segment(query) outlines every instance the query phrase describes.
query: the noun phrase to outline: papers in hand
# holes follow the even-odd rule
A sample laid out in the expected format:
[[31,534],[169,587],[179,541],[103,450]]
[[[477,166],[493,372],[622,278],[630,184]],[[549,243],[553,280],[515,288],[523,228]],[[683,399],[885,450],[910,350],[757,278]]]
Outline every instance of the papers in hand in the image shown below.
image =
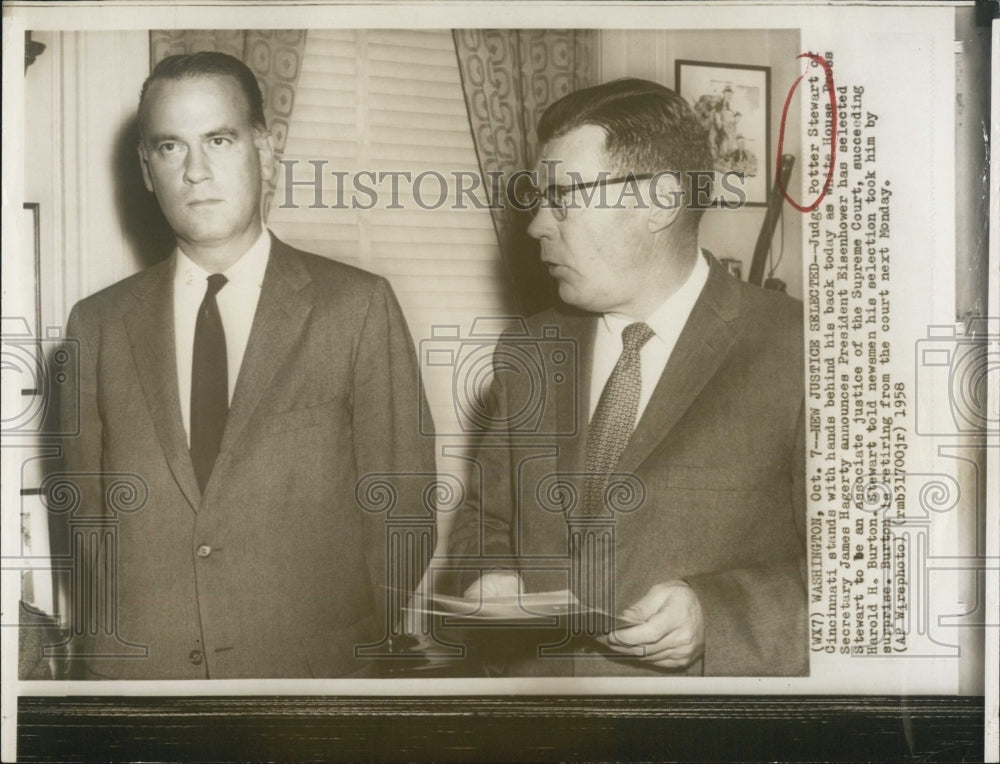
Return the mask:
[[569,589],[498,597],[458,597],[440,594],[422,598],[422,606],[413,601],[406,609],[411,613],[453,617],[458,619],[500,624],[532,624],[575,615],[582,618],[608,619],[610,628],[622,628],[639,622],[582,604]]

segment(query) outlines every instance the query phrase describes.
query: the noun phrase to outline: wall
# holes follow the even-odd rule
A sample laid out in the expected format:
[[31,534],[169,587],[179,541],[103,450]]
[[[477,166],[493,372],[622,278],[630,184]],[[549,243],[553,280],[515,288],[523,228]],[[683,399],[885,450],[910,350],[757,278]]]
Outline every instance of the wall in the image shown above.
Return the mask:
[[[803,67],[795,57],[801,53],[798,30],[701,31],[643,30],[602,30],[600,39],[602,81],[631,76],[654,80],[672,89],[675,85],[675,60],[680,59],[771,67],[770,120],[770,163],[774,168],[781,112],[787,92]],[[765,212],[763,206],[737,210],[710,210],[705,214],[701,227],[701,245],[720,258],[736,258],[743,262],[742,277],[746,279]],[[788,292],[801,300],[802,295],[801,240],[801,215],[787,204],[772,243],[772,252],[776,261],[784,233],[784,254],[774,274],[788,283]],[[799,129],[800,123],[797,98],[790,109],[783,152],[796,155],[796,164],[788,185],[789,189],[798,189],[800,182]]]
[[145,241],[160,221],[154,198],[144,189],[136,154],[137,137],[133,121],[141,85],[149,69],[148,32],[35,32],[32,37],[47,47],[25,74],[25,202],[37,202],[40,210],[40,306],[43,327],[64,327],[69,309],[78,300],[150,264]]
[[[4,317],[24,318],[35,335],[51,339],[43,348],[50,356],[74,302],[144,267],[143,238],[156,227],[148,224],[156,202],[143,186],[135,152],[136,138],[131,125],[141,84],[149,68],[148,32],[33,32],[33,39],[47,46],[24,73],[24,142],[11,153],[23,159],[23,181],[8,188],[12,208],[25,203],[38,204],[38,262],[28,256],[15,259],[27,265],[11,288],[5,259]],[[49,549],[64,549],[67,517],[49,515],[38,496],[16,494],[12,501],[21,503],[23,549],[14,554],[46,555]],[[19,488],[35,488],[52,465],[52,440],[40,436],[18,440],[16,458],[21,468],[4,469],[5,476],[20,474]],[[40,567],[22,576],[23,599],[44,612],[66,614],[66,586],[54,591],[52,574]],[[47,401],[44,417],[54,416],[53,400]],[[29,253],[30,239],[27,235],[18,247]]]

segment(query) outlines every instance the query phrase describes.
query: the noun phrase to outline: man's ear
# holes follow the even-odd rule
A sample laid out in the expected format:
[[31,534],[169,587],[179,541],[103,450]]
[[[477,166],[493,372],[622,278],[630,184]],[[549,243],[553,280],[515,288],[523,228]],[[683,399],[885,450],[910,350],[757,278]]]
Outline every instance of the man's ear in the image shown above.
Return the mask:
[[155,192],[148,164],[148,155],[143,141],[141,137],[137,148],[145,186],[149,192]]
[[649,190],[650,195],[647,228],[650,233],[659,233],[670,227],[677,219],[685,202],[685,197],[679,174],[671,172],[661,172],[650,181]]
[[268,182],[273,178],[276,171],[275,163],[274,144],[273,134],[269,131],[261,130],[256,130],[254,136],[254,142],[258,152],[260,164],[262,180]]

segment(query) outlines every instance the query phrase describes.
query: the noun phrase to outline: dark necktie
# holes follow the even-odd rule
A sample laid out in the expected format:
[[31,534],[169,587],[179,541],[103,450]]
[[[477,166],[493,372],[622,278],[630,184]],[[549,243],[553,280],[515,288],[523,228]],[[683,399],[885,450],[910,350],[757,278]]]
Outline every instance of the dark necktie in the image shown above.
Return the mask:
[[228,413],[228,373],[225,335],[215,296],[228,281],[222,274],[209,275],[206,293],[199,309],[195,331],[193,354],[190,419],[191,456],[200,490],[204,492],[218,454]]
[[586,448],[586,474],[584,497],[584,513],[588,515],[600,514],[603,508],[603,494],[609,475],[614,469],[634,429],[641,389],[640,349],[654,334],[653,330],[644,323],[633,323],[626,327],[622,332],[623,350],[603,390],[589,427]]

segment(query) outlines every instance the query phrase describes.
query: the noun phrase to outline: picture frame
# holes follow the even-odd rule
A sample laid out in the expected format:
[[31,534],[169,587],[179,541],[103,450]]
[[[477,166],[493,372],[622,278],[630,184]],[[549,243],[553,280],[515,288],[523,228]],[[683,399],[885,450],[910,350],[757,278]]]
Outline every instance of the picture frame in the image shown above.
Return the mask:
[[[770,67],[679,59],[675,63],[675,84],[677,92],[688,102],[706,130],[713,164],[711,169],[717,173],[711,195],[712,206],[734,206],[765,207],[772,180],[770,141],[771,124]],[[742,185],[734,180],[722,187],[722,172],[743,174]],[[743,200],[731,188],[732,184],[743,190]]]
[[[406,681],[397,690],[390,680],[361,680],[359,685],[269,684],[255,680],[220,681],[209,692],[188,681],[116,685],[81,683],[67,691],[65,683],[26,682],[4,715],[15,723],[18,760],[341,760],[536,761],[565,759],[662,760],[984,760],[984,717],[996,693],[987,679],[987,699],[975,686],[964,695],[930,694],[905,686],[876,695],[862,685],[814,694],[768,695],[743,688],[721,692],[684,687],[683,694],[645,693],[627,686],[618,693],[565,687],[554,680],[544,694],[523,693],[514,679],[486,679]],[[657,79],[667,84],[674,63],[667,48],[649,46],[657,64]],[[785,94],[780,67],[774,67],[776,120]],[[770,85],[768,81],[766,185],[770,187]],[[973,494],[987,496],[986,469],[977,469]],[[968,559],[977,577],[991,573],[980,557]],[[167,8],[177,24],[189,23],[183,8]],[[958,270],[978,279],[983,267],[966,267],[960,259]],[[965,56],[976,50],[961,27],[956,36],[966,35]],[[970,25],[971,7],[954,13]],[[406,26],[406,14],[393,17],[392,24]],[[129,8],[108,7],[120,19]],[[254,26],[243,14],[233,21]],[[624,58],[646,52],[621,50]],[[985,640],[995,646],[996,629]],[[738,22],[726,17],[726,31]],[[44,222],[54,217],[47,206]],[[981,171],[981,161],[967,165]]]

